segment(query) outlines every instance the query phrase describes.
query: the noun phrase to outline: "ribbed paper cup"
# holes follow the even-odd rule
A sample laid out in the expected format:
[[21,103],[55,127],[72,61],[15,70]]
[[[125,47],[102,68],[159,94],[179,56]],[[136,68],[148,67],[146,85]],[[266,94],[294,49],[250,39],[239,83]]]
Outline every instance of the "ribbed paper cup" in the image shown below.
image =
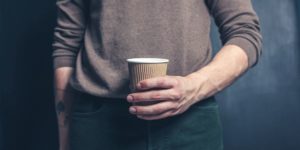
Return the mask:
[[129,71],[130,80],[130,84],[129,86],[131,91],[134,92],[136,91],[136,84],[140,81],[150,78],[162,76],[166,75],[167,71],[167,66],[169,61],[168,59],[158,58],[130,58],[132,59],[127,59]]

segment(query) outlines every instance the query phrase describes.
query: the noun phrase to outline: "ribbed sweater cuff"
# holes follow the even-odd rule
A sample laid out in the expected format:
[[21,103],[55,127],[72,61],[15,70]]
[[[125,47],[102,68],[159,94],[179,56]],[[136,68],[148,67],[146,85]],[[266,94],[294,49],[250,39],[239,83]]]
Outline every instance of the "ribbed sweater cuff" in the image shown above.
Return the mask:
[[234,45],[238,46],[243,49],[248,57],[248,68],[250,68],[254,66],[257,62],[258,56],[258,51],[254,44],[250,41],[244,38],[240,37],[234,37],[232,38],[224,44],[227,45]]
[[53,68],[56,69],[62,67],[75,67],[76,59],[76,57],[72,56],[57,56],[53,58]]

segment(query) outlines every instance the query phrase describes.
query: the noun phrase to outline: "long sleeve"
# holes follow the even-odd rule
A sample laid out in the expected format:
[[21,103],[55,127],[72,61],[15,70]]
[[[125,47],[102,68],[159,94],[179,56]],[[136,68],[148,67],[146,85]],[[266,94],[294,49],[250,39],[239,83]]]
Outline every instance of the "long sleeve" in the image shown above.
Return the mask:
[[259,21],[258,17],[252,7],[251,0],[207,0],[207,4],[216,23],[219,28],[221,39],[223,44],[226,45],[232,44],[241,47],[246,53],[248,57],[248,66],[253,67],[257,62],[262,52],[261,47],[262,43],[262,39],[260,31]]
[[57,0],[57,24],[54,31],[53,54],[52,52],[54,68],[64,67],[65,66],[74,67],[76,59],[77,54],[79,50],[82,45],[82,42],[85,30],[85,24],[87,8],[84,0]]

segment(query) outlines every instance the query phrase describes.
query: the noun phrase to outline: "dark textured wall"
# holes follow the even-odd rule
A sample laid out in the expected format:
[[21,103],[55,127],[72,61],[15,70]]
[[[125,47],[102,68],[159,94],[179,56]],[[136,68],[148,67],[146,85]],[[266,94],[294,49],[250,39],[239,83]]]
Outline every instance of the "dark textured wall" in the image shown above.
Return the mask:
[[28,0],[24,1],[8,0],[1,0],[0,5],[1,15],[0,21],[1,27],[0,42],[0,65],[1,71],[0,76],[1,120],[2,132],[4,135],[0,142],[4,147],[0,150],[53,150],[57,147],[56,128],[52,87],[51,40],[52,42],[53,27],[55,23],[55,0]]
[[297,21],[298,15],[300,11],[296,8],[295,1],[291,0],[253,0],[254,6],[261,20],[262,33],[264,39],[263,54],[257,66],[249,71],[232,86],[217,96],[220,104],[224,130],[225,150],[296,150],[300,149],[300,72],[300,60],[299,25]]
[[[300,71],[300,51],[298,22],[300,18],[297,14],[300,7],[296,8],[296,0],[253,0],[254,5],[261,20],[262,30],[264,41],[263,55],[258,65],[249,71],[232,86],[217,96],[223,121],[225,150],[296,150],[300,149]],[[55,24],[55,0],[42,1],[38,0],[17,1],[13,0],[1,0],[0,5],[0,127],[0,150],[54,150],[57,146],[56,122],[53,103],[51,53],[51,45],[53,28]],[[214,31],[215,46],[217,50],[218,42]]]

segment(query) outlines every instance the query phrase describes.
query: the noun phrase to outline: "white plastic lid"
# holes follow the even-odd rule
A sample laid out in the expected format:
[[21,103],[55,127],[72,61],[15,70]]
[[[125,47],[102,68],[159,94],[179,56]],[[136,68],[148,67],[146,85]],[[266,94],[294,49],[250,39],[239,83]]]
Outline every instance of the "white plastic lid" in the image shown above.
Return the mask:
[[126,62],[133,63],[168,63],[169,61],[168,59],[160,58],[131,58],[126,60],[128,61]]

